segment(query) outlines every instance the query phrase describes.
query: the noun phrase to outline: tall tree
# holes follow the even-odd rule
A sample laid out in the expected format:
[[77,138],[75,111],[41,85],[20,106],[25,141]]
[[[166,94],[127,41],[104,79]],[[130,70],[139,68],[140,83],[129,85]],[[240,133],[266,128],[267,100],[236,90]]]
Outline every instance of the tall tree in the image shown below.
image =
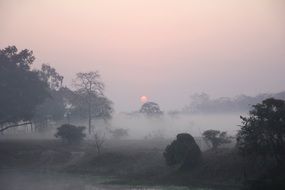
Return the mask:
[[19,125],[19,122],[27,121],[31,120],[33,116],[37,106],[45,100],[48,96],[48,92],[46,83],[40,80],[37,72],[31,71],[30,67],[33,63],[35,59],[33,52],[26,49],[19,52],[15,46],[10,46],[0,51],[0,117],[0,125],[4,126],[0,130],[3,131],[11,127]]
[[39,76],[41,80],[48,84],[50,96],[43,103],[38,106],[37,107],[36,113],[33,118],[34,124],[35,122],[36,129],[40,130],[45,129],[49,126],[49,121],[58,122],[63,120],[66,113],[67,112],[66,107],[68,97],[67,96],[67,95],[72,92],[66,87],[62,87],[62,83],[64,77],[57,72],[56,69],[47,64],[43,64],[41,68],[41,70],[37,71]]
[[104,85],[100,78],[99,72],[95,72],[81,73],[77,73],[76,78],[74,81],[74,85],[76,88],[76,97],[74,102],[75,108],[74,112],[79,112],[85,116],[87,115],[88,121],[88,131],[90,135],[92,131],[92,119],[94,118],[98,118],[107,119],[111,117],[112,109],[111,105],[111,101],[107,99],[104,95]]

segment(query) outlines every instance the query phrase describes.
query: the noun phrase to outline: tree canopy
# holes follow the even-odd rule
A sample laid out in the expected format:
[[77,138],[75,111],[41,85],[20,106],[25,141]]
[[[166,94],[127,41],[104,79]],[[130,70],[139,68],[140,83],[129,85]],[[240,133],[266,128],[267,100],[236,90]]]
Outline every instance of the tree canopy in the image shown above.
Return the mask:
[[55,122],[60,121],[62,121],[66,115],[67,111],[67,105],[70,100],[71,96],[73,93],[71,90],[66,87],[62,87],[63,79],[64,77],[57,72],[56,69],[46,64],[41,65],[41,70],[36,71],[38,72],[39,78],[43,81],[48,85],[48,89],[50,96],[46,98],[44,102],[37,106],[35,116],[34,114],[33,120],[35,124],[36,129],[41,130],[48,127],[49,123],[49,119]]
[[147,102],[143,104],[140,110],[140,113],[142,113],[148,116],[159,116],[163,114],[163,113],[160,109],[159,105],[157,103],[153,102]]
[[33,52],[26,49],[19,52],[15,46],[10,46],[0,51],[0,116],[0,124],[5,125],[10,124],[14,124],[23,121],[27,121],[31,120],[35,112],[37,106],[45,100],[49,95],[47,85],[44,81],[40,80],[37,72],[31,71],[30,67],[33,63],[35,59]]
[[62,86],[63,81],[64,77],[57,72],[56,69],[47,64],[42,64],[41,68],[38,72],[39,75],[41,80],[45,81],[49,86],[50,89],[53,90],[59,90]]

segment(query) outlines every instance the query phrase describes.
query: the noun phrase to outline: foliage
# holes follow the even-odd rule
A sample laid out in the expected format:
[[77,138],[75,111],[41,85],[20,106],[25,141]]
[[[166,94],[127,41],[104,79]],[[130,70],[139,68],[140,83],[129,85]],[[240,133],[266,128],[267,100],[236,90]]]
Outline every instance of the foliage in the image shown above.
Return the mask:
[[50,121],[55,122],[62,121],[67,114],[68,110],[67,109],[67,105],[70,101],[71,96],[70,95],[74,93],[69,89],[66,87],[62,87],[63,77],[57,72],[55,68],[54,68],[49,65],[43,64],[41,68],[41,70],[37,71],[39,76],[41,80],[48,84],[50,96],[43,103],[38,106],[37,107],[35,115],[33,118],[34,124],[35,122],[36,129],[42,130],[48,127]]
[[51,66],[46,64],[42,64],[41,68],[38,72],[40,79],[44,81],[48,84],[50,89],[53,90],[58,90],[62,87],[63,79],[64,77],[57,72],[55,68],[51,67]]
[[160,109],[159,105],[157,103],[153,102],[147,102],[143,104],[140,110],[140,113],[142,113],[148,116],[158,116],[162,115],[163,112]]
[[258,155],[273,157],[279,165],[283,164],[285,156],[285,101],[271,98],[265,100],[258,104],[254,105],[252,110],[249,113],[248,117],[241,117],[242,121],[241,129],[238,134],[237,139],[237,144],[239,148],[244,154],[249,155],[253,154]]
[[46,83],[40,80],[37,72],[31,71],[30,67],[33,63],[35,59],[33,52],[26,49],[19,52],[15,46],[10,46],[0,51],[0,115],[0,124],[18,123],[18,122],[31,120],[35,112],[37,106],[43,102],[48,96],[48,92]]
[[220,145],[224,144],[229,143],[231,142],[230,137],[228,137],[226,132],[222,132],[218,130],[208,130],[204,131],[202,135],[206,142],[211,144],[211,146],[215,151]]
[[64,124],[57,128],[57,134],[56,132],[55,137],[60,138],[65,142],[70,144],[74,144],[79,143],[83,140],[86,135],[84,133],[85,127],[79,126],[79,127],[72,125],[68,124]]
[[200,163],[201,163],[202,159],[201,151],[194,139],[191,135],[186,133],[182,133],[177,135],[176,140],[174,140],[171,144],[167,146],[163,154],[166,161],[167,165],[172,166],[176,165],[180,165],[180,169],[188,170],[194,167]]
[[33,120],[35,123],[37,129],[43,129],[48,127],[48,122],[51,121],[56,122],[63,121],[65,117],[67,112],[67,107],[66,109],[67,104],[67,100],[66,93],[67,89],[71,94],[72,92],[67,88],[62,88],[58,90],[50,90],[50,97],[46,99],[43,103],[38,106],[37,105],[35,116],[34,114]]

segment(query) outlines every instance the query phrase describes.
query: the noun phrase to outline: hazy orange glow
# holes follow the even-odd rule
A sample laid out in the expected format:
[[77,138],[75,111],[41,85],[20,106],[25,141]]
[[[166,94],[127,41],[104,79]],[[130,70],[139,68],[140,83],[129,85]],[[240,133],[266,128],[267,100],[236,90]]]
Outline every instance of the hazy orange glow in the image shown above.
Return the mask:
[[[46,62],[57,68],[65,77],[65,83],[69,84],[75,73],[80,71],[99,70],[106,84],[107,94],[114,102],[116,107],[123,110],[139,108],[137,98],[142,94],[148,94],[156,101],[163,104],[169,108],[181,107],[188,100],[191,93],[200,92],[206,92],[215,96],[231,96],[242,93],[253,94],[270,91],[279,91],[284,90],[285,50],[285,4],[283,0],[40,0],[9,0],[0,2],[1,29],[0,34],[0,48],[10,45],[15,45],[19,48],[28,48],[34,50],[38,63]],[[232,88],[233,83],[236,88]]]
[[146,96],[141,96],[140,98],[140,102],[143,103],[149,102],[148,101],[148,97]]

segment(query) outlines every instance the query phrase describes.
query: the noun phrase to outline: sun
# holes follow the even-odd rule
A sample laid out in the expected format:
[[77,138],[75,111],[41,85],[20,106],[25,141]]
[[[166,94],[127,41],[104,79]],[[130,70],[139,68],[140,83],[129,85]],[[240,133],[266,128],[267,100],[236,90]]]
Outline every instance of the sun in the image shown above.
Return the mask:
[[148,97],[143,95],[143,96],[140,97],[140,99],[141,103],[145,103],[148,102]]

